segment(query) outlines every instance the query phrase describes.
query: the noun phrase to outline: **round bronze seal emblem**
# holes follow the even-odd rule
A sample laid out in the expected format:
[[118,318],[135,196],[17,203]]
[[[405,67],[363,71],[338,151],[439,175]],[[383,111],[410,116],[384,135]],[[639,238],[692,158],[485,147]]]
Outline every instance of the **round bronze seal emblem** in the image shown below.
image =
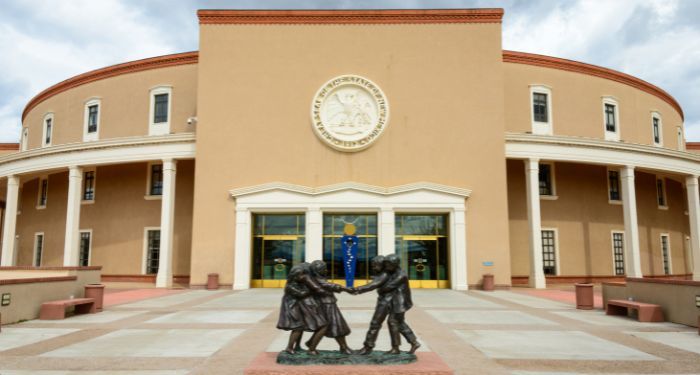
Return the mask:
[[311,108],[312,125],[315,132],[320,138],[332,147],[340,151],[351,152],[359,151],[371,145],[382,133],[388,124],[389,114],[388,101],[379,87],[368,79],[354,75],[343,75],[334,78],[325,83],[318,91],[313,100]]

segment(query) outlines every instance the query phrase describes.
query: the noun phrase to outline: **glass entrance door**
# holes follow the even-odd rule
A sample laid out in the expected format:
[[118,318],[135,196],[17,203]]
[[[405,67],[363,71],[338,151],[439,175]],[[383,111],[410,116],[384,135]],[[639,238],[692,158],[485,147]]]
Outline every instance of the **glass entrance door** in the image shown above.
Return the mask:
[[396,222],[396,250],[401,259],[401,266],[408,274],[411,288],[449,288],[448,257],[448,241],[446,221],[447,217],[443,215],[397,215]]
[[287,275],[291,267],[304,261],[305,254],[304,225],[304,214],[299,214],[283,215],[254,215],[255,224],[253,236],[252,261],[252,272],[251,287],[280,288],[285,286]]

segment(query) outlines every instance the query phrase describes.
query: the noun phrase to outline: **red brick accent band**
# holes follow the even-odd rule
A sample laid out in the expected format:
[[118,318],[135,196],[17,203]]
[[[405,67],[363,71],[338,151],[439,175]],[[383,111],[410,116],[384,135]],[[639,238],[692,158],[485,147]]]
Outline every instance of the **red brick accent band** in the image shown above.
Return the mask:
[[602,78],[618,82],[638,89],[658,97],[673,107],[679,114],[682,120],[684,117],[684,113],[678,102],[669,94],[660,88],[645,81],[627,74],[606,68],[581,62],[548,56],[521,52],[504,50],[503,53],[503,61],[507,63],[513,63],[531,65],[562,70],[574,72]]
[[58,282],[69,281],[73,281],[77,280],[77,276],[60,276],[58,277],[44,277],[28,278],[8,279],[0,280],[0,285],[24,284],[33,283]]
[[190,64],[196,64],[198,61],[198,51],[193,51],[143,59],[110,66],[81,74],[63,81],[44,90],[29,101],[24,110],[22,116],[22,122],[30,110],[43,101],[57,94],[76,87],[92,82],[120,75],[137,72],[167,67]]
[[370,10],[201,10],[197,12],[200,24],[427,24],[450,23],[501,23],[504,11],[498,7],[494,9],[430,9],[420,10],[414,9]]
[[0,151],[15,151],[19,150],[19,143],[0,143]]
[[663,284],[681,285],[692,286],[700,286],[700,281],[686,280],[682,280],[671,278],[661,279],[663,278],[648,278],[627,278],[626,281],[629,282],[650,283]]
[[[114,274],[102,274],[101,277],[101,281],[106,282],[136,282],[155,283],[156,279],[156,275],[136,275]],[[180,283],[189,283],[190,275],[174,275],[173,278],[174,281]]]
[[686,142],[686,149],[689,150],[700,150],[700,142]]

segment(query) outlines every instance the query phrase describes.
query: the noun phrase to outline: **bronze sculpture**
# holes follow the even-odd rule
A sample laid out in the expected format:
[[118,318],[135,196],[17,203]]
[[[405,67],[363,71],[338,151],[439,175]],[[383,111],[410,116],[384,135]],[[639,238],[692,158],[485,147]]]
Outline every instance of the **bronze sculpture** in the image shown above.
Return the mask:
[[[415,335],[405,320],[405,313],[413,306],[407,274],[400,267],[400,258],[393,254],[385,257],[379,256],[372,259],[372,266],[375,276],[369,284],[355,288],[349,288],[327,281],[327,265],[321,260],[296,265],[291,268],[284,291],[277,328],[291,331],[287,346],[278,358],[285,357],[284,361],[297,362],[292,358],[319,357],[319,353],[316,349],[323,336],[335,338],[340,348],[338,352],[330,352],[324,351],[325,355],[345,356],[354,363],[360,358],[365,358],[373,363],[385,364],[392,361],[396,363],[409,363],[416,360],[414,353],[421,346]],[[336,293],[347,292],[355,295],[368,292],[376,289],[378,296],[375,309],[362,350],[354,352],[347,346],[346,337],[351,331],[337,305]],[[391,349],[385,353],[388,361],[381,360],[372,354],[379,331],[385,320],[388,320],[391,342]],[[300,344],[303,332],[313,332],[312,336],[306,343],[309,351],[302,351]],[[401,335],[412,345],[408,353],[400,353]],[[335,361],[339,358],[321,358],[320,361],[329,360]]]

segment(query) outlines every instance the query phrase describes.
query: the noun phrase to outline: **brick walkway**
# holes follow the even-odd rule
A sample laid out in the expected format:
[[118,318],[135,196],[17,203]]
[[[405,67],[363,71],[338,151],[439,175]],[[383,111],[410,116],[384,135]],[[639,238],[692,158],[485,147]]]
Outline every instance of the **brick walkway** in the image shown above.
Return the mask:
[[[167,290],[138,290],[108,291],[105,311],[99,314],[78,316],[61,321],[32,321],[4,327],[0,336],[0,375],[35,374],[40,375],[89,374],[181,375],[188,374],[239,374],[259,353],[280,351],[288,336],[275,328],[282,291],[270,289],[241,291]],[[422,351],[435,353],[458,374],[510,374],[514,375],[559,374],[700,374],[700,339],[695,328],[666,323],[641,323],[622,317],[608,317],[601,310],[581,311],[573,308],[570,290],[538,291],[526,289],[508,291],[484,292],[458,292],[447,290],[414,290],[415,307],[406,316],[423,344]],[[350,296],[342,294],[339,304],[353,331],[347,339],[352,348],[360,348],[377,295]],[[385,329],[378,342],[378,350],[389,349],[388,335]],[[322,342],[321,349],[335,349],[336,343],[327,339]]]

